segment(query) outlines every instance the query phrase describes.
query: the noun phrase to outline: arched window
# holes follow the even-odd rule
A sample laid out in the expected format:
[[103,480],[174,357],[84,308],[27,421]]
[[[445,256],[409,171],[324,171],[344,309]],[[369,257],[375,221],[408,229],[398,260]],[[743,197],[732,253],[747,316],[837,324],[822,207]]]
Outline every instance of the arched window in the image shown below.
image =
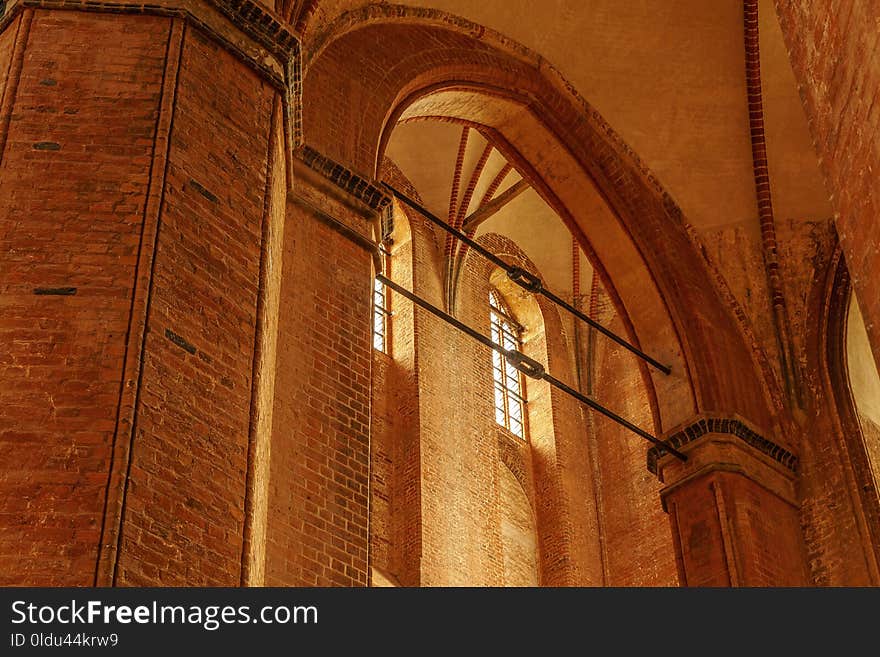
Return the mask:
[[[505,360],[502,354],[492,351],[493,365],[495,416],[497,424],[505,427],[518,437],[525,439],[526,435],[525,422],[525,403],[523,375]],[[501,297],[494,289],[489,292],[489,311],[492,340],[506,349],[520,351],[522,328],[512,317]]]
[[[388,289],[378,278],[374,278],[373,285],[373,309],[372,313],[373,349],[383,353],[390,353],[390,319],[392,314],[390,308]],[[378,273],[387,275],[390,270],[390,263],[391,254],[381,245],[379,249],[381,256],[378,263],[381,267]]]
[[390,315],[386,286],[377,279],[374,279],[373,294],[373,348],[380,352],[387,353],[388,341],[388,327]]

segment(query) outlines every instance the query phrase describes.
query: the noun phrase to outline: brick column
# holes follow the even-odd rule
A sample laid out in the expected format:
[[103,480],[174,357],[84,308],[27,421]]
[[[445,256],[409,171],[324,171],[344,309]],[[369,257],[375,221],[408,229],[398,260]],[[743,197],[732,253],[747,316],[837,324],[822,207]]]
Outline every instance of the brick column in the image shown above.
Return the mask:
[[655,448],[649,454],[649,468],[655,471],[665,485],[661,492],[663,507],[669,514],[681,584],[685,586],[804,586],[810,583],[800,527],[795,481],[796,457],[783,448],[764,438],[741,420],[701,417],[670,435],[669,442],[688,456],[686,463],[666,454],[659,457]]
[[279,125],[289,62],[296,54],[296,40],[269,11],[248,0],[231,5],[219,0],[155,4],[116,2],[105,13],[96,2],[11,0],[0,18],[0,406],[0,584],[33,585],[238,585],[243,556],[245,502],[252,442],[255,438],[255,350],[261,339],[266,286],[261,277],[275,198],[284,184],[283,160],[271,155],[284,137]]
[[368,581],[370,374],[372,355],[371,326],[374,220],[389,199],[371,183],[304,146],[294,159],[293,188],[288,200],[283,261],[269,483],[266,543],[265,584],[271,586],[365,586]]

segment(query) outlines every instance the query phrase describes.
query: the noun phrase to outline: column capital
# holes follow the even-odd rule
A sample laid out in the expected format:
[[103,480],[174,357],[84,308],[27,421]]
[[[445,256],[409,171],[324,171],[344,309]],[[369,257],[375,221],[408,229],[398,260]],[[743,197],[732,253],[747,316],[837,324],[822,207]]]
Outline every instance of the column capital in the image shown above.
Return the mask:
[[371,180],[357,174],[306,145],[300,145],[293,153],[293,182],[290,193],[290,199],[307,210],[309,215],[321,221],[353,242],[377,256],[378,242],[381,238],[391,199],[380,186]]
[[648,467],[665,485],[660,494],[665,509],[668,495],[690,482],[713,472],[725,472],[739,474],[748,478],[791,504],[796,505],[795,483],[798,459],[792,452],[766,437],[758,428],[739,416],[720,417],[716,414],[703,414],[667,432],[663,440],[688,456],[688,460],[683,462],[656,445],[648,451]]
[[[768,438],[764,432],[744,418],[734,414],[727,416],[715,413],[705,413],[697,416],[689,421],[675,427],[664,434],[663,441],[680,451],[687,453],[695,447],[692,443],[703,442],[701,439],[708,434],[727,437],[734,442],[738,441],[792,473],[797,471],[798,457],[788,449]],[[661,464],[668,462],[669,453],[664,449],[655,445],[647,451],[647,468],[661,480],[665,481]]]
[[658,472],[660,479],[665,485],[660,492],[662,507],[667,511],[667,498],[696,481],[715,473],[726,473],[741,476],[778,497],[793,507],[797,507],[797,497],[795,485],[796,472],[731,434],[717,433],[708,433],[682,447],[681,451],[689,457],[685,463],[670,455],[663,456],[658,463]]
[[723,417],[713,414],[700,416],[666,434],[665,441],[686,455],[688,460],[682,461],[661,448],[654,448],[649,456],[649,467],[664,485],[659,492],[663,509],[669,514],[681,583],[691,586],[758,586],[801,585],[809,580],[800,527],[796,482],[797,457],[792,452],[764,436],[762,432],[741,417]]

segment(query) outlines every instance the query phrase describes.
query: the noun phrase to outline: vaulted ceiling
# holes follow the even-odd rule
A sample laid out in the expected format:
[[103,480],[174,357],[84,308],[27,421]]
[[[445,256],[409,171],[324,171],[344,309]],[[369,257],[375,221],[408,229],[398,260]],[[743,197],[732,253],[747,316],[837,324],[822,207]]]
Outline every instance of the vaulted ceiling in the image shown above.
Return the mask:
[[[541,273],[548,287],[559,294],[570,295],[572,290],[572,237],[567,227],[533,189],[523,182],[519,174],[479,131],[453,123],[436,121],[419,121],[401,124],[394,132],[386,154],[397,164],[418,190],[427,208],[443,219],[459,213],[465,218],[481,216],[474,214],[491,199],[504,205],[476,225],[476,235],[492,232],[507,235],[523,249]],[[589,290],[591,269],[582,256],[581,290]]]
[[[746,88],[742,0],[638,0],[546,0],[540,4],[527,0],[414,0],[403,4],[441,10],[490,28],[536,52],[559,71],[644,161],[677,202],[688,221],[704,234],[735,225],[756,236],[759,229]],[[759,0],[761,68],[767,148],[776,220],[825,219],[832,214],[772,1]],[[472,129],[462,165],[457,166],[462,127],[455,125],[422,121],[401,124],[392,135],[387,153],[416,185],[431,210],[446,217],[455,175],[463,176],[465,187],[485,148],[485,139]],[[571,275],[561,263],[570,263],[570,238],[561,222],[546,221],[553,213],[532,190],[513,200],[479,229],[506,233],[521,245],[542,271],[549,284],[562,293],[571,289]],[[367,4],[353,0],[325,0],[313,6],[303,27],[306,52],[333,20],[346,11]],[[482,168],[468,213],[475,210],[487,186],[504,162],[496,150]],[[519,178],[515,171],[506,177],[495,196]],[[298,7],[303,22],[309,7]],[[538,233],[531,229],[539,222],[546,228]]]
[[[743,40],[743,4],[741,0],[646,0],[622,2],[615,0],[547,0],[538,4],[527,0],[417,0],[408,4],[442,9],[498,31],[539,53],[561,72],[650,167],[696,226],[707,228],[743,222],[754,223],[756,208],[748,119]],[[779,218],[829,217],[831,212],[772,1],[759,2],[762,75],[766,128],[776,211]]]

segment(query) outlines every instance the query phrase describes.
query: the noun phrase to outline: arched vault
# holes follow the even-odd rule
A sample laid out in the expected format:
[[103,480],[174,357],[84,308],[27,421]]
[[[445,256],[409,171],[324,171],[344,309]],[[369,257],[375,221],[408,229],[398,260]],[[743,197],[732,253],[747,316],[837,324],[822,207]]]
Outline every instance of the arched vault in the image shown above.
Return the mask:
[[657,424],[665,431],[701,412],[742,415],[766,431],[777,430],[782,404],[777,384],[726,284],[703,255],[701,243],[668,193],[598,113],[544,60],[503,36],[469,22],[437,12],[390,5],[374,5],[342,15],[306,57],[299,131],[305,144],[368,178],[375,176],[391,131],[400,122],[429,117],[468,122],[482,130],[567,224],[590,257],[622,317],[632,342],[673,368],[670,377],[643,366],[643,375],[656,405]]

